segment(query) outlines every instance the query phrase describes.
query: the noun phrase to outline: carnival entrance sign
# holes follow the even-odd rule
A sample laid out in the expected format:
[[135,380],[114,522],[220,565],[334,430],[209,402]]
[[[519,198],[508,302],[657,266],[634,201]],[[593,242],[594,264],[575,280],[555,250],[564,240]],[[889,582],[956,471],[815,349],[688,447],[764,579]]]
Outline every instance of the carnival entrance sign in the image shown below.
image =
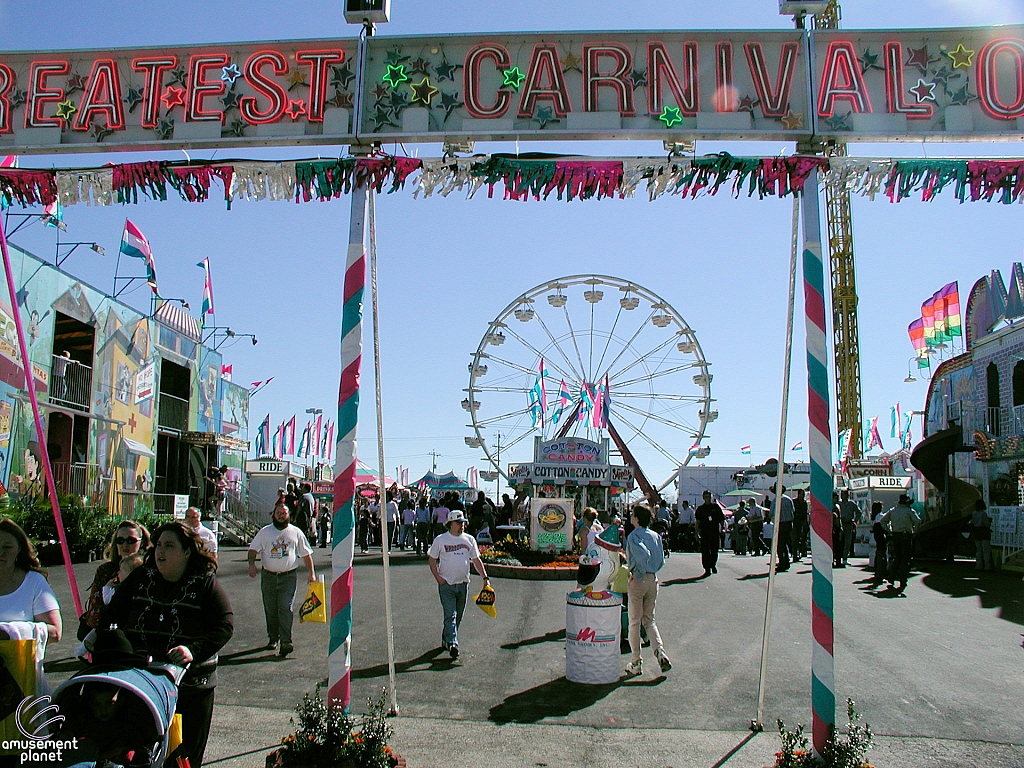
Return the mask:
[[[799,196],[802,211],[813,566],[812,605],[812,703],[815,747],[821,748],[835,717],[835,688],[832,658],[831,499],[829,403],[818,187],[824,175],[854,193],[897,201],[919,192],[925,201],[948,188],[961,199],[1012,202],[1024,198],[1024,160],[877,160],[815,157],[824,141],[1012,141],[1024,138],[1024,27],[883,31],[768,31],[574,32],[349,39],[106,50],[0,53],[0,150],[12,155],[206,148],[240,149],[273,145],[351,145],[353,157],[299,162],[146,162],[70,170],[0,169],[0,193],[8,204],[107,204],[166,198],[169,189],[188,201],[204,201],[219,186],[226,200],[325,200],[351,195],[350,231],[343,296],[330,659],[330,697],[348,703],[349,688],[356,419],[362,351],[362,310],[373,191],[396,191],[411,182],[424,195],[502,187],[506,198],[575,198],[713,194],[726,184],[737,194]],[[583,159],[578,158],[454,157],[473,140],[658,139],[671,150],[669,158]],[[676,153],[695,139],[796,141],[805,155],[765,158],[685,157]],[[426,160],[380,156],[380,142],[445,142],[446,157]]]

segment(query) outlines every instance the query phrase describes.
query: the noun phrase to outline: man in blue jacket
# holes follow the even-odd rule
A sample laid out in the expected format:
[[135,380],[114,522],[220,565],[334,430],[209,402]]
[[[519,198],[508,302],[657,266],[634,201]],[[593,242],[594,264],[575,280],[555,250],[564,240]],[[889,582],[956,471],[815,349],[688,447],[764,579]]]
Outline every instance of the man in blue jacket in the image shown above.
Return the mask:
[[636,505],[632,512],[633,531],[629,534],[626,543],[627,567],[629,571],[628,594],[629,640],[632,657],[626,668],[626,675],[635,676],[642,674],[640,626],[643,624],[655,655],[663,672],[669,671],[672,666],[668,656],[664,650],[660,634],[654,618],[658,586],[657,573],[664,564],[661,536],[648,528],[651,522],[651,510],[646,505]]

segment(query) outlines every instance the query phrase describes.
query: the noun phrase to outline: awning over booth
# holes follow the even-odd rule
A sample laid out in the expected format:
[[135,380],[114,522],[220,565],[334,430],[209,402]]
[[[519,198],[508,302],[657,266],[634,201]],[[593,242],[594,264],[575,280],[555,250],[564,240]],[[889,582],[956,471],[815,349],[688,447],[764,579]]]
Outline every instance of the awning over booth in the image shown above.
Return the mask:
[[122,436],[122,440],[124,448],[127,452],[140,456],[147,457],[152,459],[156,459],[156,454],[147,446],[137,441]]
[[453,472],[441,475],[433,472],[429,472],[412,484],[422,488],[459,491],[472,489],[470,485],[460,478]]

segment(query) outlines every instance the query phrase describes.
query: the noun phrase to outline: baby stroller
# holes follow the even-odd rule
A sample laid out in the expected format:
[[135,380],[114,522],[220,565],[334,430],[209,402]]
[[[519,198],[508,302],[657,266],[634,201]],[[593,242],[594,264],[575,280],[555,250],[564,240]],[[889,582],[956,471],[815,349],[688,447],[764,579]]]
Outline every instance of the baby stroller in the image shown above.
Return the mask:
[[94,663],[58,687],[51,699],[65,719],[51,739],[77,739],[78,749],[66,751],[64,765],[84,768],[159,768],[168,756],[171,727],[178,699],[178,686],[185,670],[169,664],[152,665],[148,658],[134,654],[123,634],[115,630],[109,634],[121,636],[112,641],[121,647],[113,650],[108,646],[94,653]]

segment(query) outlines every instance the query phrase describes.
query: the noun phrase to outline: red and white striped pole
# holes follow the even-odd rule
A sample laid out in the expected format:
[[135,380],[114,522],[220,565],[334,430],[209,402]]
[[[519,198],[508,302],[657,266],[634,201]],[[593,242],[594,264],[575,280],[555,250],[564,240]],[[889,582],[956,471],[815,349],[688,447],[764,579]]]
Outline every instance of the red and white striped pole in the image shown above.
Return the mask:
[[812,662],[811,677],[812,737],[815,754],[821,755],[835,725],[836,703],[834,659],[834,598],[833,573],[831,444],[829,418],[828,368],[824,281],[825,275],[822,254],[818,183],[820,175],[815,168],[807,178],[802,193],[804,243],[803,258],[808,400],[810,483],[810,513],[812,568]]
[[351,698],[351,649],[353,570],[355,526],[354,506],[357,452],[356,447],[362,343],[363,298],[366,274],[365,234],[367,214],[367,187],[358,185],[351,192],[350,231],[344,281],[341,333],[341,375],[338,406],[336,456],[334,475],[334,505],[332,521],[332,569],[328,701],[341,703],[347,711]]

